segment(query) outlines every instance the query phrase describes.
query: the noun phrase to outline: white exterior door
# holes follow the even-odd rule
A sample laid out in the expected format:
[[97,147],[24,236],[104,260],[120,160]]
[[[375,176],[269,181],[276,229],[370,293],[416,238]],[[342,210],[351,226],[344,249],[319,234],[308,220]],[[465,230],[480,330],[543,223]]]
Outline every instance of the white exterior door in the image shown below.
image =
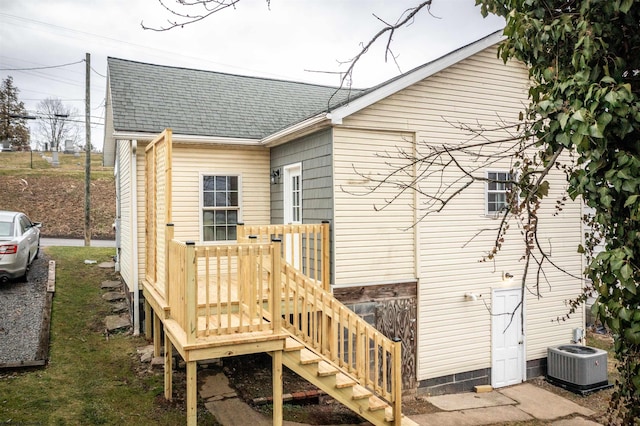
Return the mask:
[[[284,180],[284,224],[302,224],[302,163],[297,163],[287,166],[283,168]],[[299,234],[287,234],[284,242],[285,246],[285,260],[299,270],[301,262],[300,255],[301,251]]]
[[513,289],[497,289],[493,291],[492,300],[492,378],[491,383],[494,388],[507,386],[523,382],[525,378],[524,337],[522,331],[522,320],[521,313],[524,307],[520,305],[521,297],[521,288]]

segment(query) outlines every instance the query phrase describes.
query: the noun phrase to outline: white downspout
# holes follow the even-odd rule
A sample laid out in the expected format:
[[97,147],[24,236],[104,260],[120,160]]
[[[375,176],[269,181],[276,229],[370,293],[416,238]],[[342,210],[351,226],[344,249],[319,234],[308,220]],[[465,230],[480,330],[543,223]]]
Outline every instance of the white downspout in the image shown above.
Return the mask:
[[133,315],[133,332],[134,336],[140,335],[140,311],[139,280],[138,244],[138,210],[137,206],[138,202],[137,179],[137,140],[131,140],[131,194],[132,202],[131,211],[132,246],[132,259],[133,263],[132,267],[133,277],[134,304]]

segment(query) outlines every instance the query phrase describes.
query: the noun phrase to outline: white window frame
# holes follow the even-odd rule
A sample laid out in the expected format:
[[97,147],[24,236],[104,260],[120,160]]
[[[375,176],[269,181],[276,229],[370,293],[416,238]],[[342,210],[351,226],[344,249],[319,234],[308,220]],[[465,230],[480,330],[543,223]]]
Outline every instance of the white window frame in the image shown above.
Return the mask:
[[205,211],[228,210],[236,210],[228,207],[204,207],[204,187],[203,183],[204,177],[213,177],[217,176],[232,177],[237,177],[238,181],[238,195],[237,218],[237,223],[242,223],[243,208],[242,185],[243,185],[241,173],[217,172],[199,172],[199,238],[202,243],[213,244],[225,244],[229,242],[236,242],[238,238],[231,240],[204,240],[204,222],[203,217]]
[[[283,167],[284,190],[283,205],[283,220],[285,224],[301,224],[303,216],[303,198],[302,162],[291,164]],[[297,174],[300,178],[299,186],[299,217],[297,221],[293,219],[292,211],[293,207],[291,180],[291,176],[293,176]]]
[[491,217],[498,217],[503,211],[503,209],[492,211],[489,210],[489,194],[505,194],[505,206],[506,204],[506,198],[511,188],[511,184],[505,184],[505,189],[497,190],[493,190],[489,189],[490,180],[496,181],[498,179],[494,178],[490,178],[490,174],[507,174],[506,179],[510,181],[512,177],[510,171],[506,170],[487,170],[485,174],[486,181],[485,182],[485,190],[484,205],[485,215]]

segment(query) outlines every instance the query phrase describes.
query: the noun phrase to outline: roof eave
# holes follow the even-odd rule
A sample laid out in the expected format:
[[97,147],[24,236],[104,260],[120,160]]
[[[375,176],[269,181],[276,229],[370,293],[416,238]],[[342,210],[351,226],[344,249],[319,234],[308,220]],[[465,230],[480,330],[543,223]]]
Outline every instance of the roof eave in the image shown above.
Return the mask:
[[263,138],[260,143],[265,146],[271,148],[283,144],[292,140],[331,126],[331,114],[324,112],[316,115],[288,127]]
[[414,84],[496,44],[505,38],[501,30],[493,33],[486,37],[461,48],[412,71],[403,76],[390,80],[388,84],[383,84],[378,88],[332,111],[331,116],[332,124],[342,124],[343,119],[393,94]]

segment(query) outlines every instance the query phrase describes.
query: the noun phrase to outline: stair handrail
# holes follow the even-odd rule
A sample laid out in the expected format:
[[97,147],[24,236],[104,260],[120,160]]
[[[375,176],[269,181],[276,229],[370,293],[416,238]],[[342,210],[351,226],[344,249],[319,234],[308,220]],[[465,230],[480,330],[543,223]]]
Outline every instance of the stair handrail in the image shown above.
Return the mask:
[[281,285],[283,296],[282,308],[283,326],[307,345],[344,370],[364,386],[389,403],[392,407],[394,419],[400,418],[401,412],[402,379],[401,374],[402,344],[399,339],[389,339],[312,280],[282,259],[282,281]]

